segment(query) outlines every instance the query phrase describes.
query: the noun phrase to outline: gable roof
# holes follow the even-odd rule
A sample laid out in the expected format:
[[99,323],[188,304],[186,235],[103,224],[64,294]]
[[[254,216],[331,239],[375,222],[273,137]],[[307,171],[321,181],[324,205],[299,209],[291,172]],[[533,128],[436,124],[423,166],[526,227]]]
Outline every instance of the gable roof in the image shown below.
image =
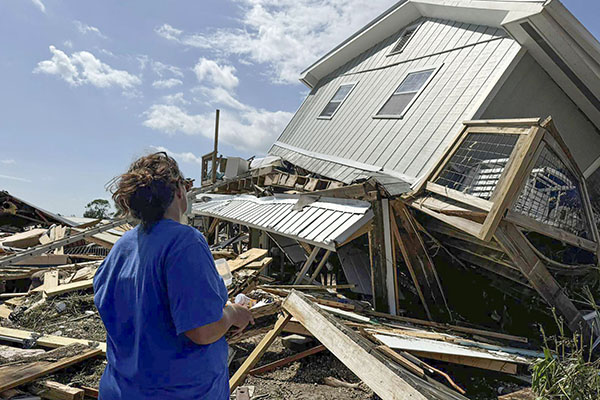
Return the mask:
[[597,127],[600,127],[600,44],[596,39],[562,4],[559,0],[514,0],[510,1],[472,0],[401,0],[374,20],[332,50],[301,73],[300,80],[308,86],[312,88],[322,79],[355,57],[396,32],[401,28],[422,17],[439,18],[503,28],[522,46],[526,49]]

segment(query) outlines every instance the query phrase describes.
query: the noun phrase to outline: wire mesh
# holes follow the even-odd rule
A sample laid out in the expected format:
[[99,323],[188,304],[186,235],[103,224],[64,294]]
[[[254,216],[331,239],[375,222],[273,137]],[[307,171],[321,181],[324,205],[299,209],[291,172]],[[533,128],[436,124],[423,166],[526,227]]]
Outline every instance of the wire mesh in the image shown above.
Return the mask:
[[518,199],[513,206],[513,210],[528,216],[538,221],[585,238],[589,237],[589,224],[583,206],[580,183],[554,151],[545,144],[543,149],[532,170]]
[[496,187],[520,135],[488,133],[469,133],[434,182],[443,186],[487,200],[491,198],[492,194]]

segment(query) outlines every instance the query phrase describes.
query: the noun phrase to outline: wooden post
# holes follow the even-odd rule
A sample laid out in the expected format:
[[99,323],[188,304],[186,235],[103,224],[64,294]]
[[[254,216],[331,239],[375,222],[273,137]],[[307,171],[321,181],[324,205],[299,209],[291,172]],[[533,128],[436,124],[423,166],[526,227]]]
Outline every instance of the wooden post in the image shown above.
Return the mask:
[[312,284],[318,276],[318,275],[323,267],[326,263],[331,253],[331,250],[327,250],[325,254],[318,265],[310,278],[310,282],[308,283]]
[[250,371],[256,364],[279,335],[285,326],[290,320],[292,315],[285,313],[280,316],[272,330],[268,332],[254,350],[230,379],[230,391],[233,392],[239,385],[243,383],[246,377]]
[[369,236],[370,244],[370,257],[374,308],[380,312],[389,313],[388,295],[387,282],[385,238],[384,225],[384,218],[381,199],[379,199],[371,202],[374,215],[373,220],[373,229]]
[[[443,290],[433,261],[429,255],[424,242],[419,232],[416,224],[414,218],[404,203],[397,201],[393,205],[396,216],[392,212],[392,227],[394,235],[402,253],[403,257],[425,309],[427,316],[431,320],[430,308],[428,308],[427,301],[438,305],[441,311],[443,308],[448,313],[448,317],[451,317]],[[399,223],[396,223],[397,216]]]
[[217,178],[217,166],[218,144],[219,123],[220,111],[218,108],[216,111],[215,129],[214,144],[214,148],[212,158],[212,183],[215,183]]
[[294,285],[300,284],[304,277],[313,263],[320,249],[319,247],[315,246],[314,246],[308,258],[301,269],[296,278],[294,281]]
[[556,308],[559,313],[564,317],[567,325],[572,332],[580,331],[584,339],[584,343],[589,343],[593,332],[589,325],[584,319],[582,314],[565,294],[563,289],[547,269],[543,262],[535,253],[528,242],[528,240],[516,226],[509,222],[501,221],[495,233],[495,238],[514,263],[528,280],[532,286],[549,305]]

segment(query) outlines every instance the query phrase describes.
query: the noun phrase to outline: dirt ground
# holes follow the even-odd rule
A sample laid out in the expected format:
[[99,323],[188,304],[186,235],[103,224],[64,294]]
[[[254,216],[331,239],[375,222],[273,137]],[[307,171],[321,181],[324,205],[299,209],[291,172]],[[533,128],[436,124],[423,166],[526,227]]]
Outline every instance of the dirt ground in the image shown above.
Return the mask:
[[[281,400],[288,399],[326,400],[333,399],[374,400],[379,398],[363,383],[356,389],[331,387],[323,384],[323,378],[332,377],[348,383],[356,383],[361,381],[353,373],[332,355],[325,351],[308,357],[259,376],[249,376],[244,385],[255,387],[254,396],[269,395],[265,399]],[[261,366],[297,353],[283,346],[281,338],[277,338],[264,355],[257,366]],[[231,376],[240,363],[236,362],[237,358],[248,355],[261,339],[263,335],[245,340],[234,346],[238,352],[230,368]]]

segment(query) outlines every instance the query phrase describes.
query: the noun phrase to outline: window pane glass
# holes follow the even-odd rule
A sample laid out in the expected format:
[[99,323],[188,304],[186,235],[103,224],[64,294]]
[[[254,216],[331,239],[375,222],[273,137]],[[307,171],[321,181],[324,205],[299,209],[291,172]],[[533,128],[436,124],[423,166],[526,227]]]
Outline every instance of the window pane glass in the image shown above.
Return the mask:
[[333,102],[333,101],[327,104],[327,105],[320,115],[322,117],[328,117],[332,116],[337,108],[340,104],[340,102]]
[[334,114],[336,110],[340,105],[341,103],[349,93],[352,88],[353,88],[354,84],[346,84],[340,86],[333,97],[324,109],[319,116],[322,117],[330,117]]
[[415,95],[417,93],[409,93],[407,94],[396,94],[392,95],[390,99],[384,105],[379,112],[378,115],[400,115],[408,105]]
[[350,91],[353,86],[353,85],[349,84],[351,85],[341,85],[332,99],[332,101],[342,101]]
[[424,71],[412,73],[407,76],[400,85],[394,94],[410,92],[415,92],[421,89],[433,72],[435,70],[431,69],[431,70]]

